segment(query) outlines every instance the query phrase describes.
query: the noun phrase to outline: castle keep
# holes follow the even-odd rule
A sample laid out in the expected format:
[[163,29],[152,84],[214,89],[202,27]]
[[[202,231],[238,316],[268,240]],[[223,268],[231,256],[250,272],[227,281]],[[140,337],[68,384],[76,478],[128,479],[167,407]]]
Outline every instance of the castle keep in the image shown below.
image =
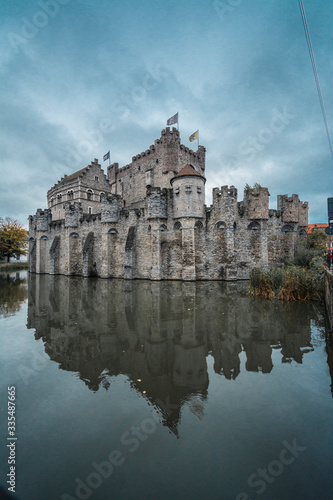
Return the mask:
[[205,147],[199,146],[196,152],[181,144],[178,129],[167,127],[147,150],[133,157],[131,163],[121,168],[116,162],[108,167],[106,177],[96,158],[89,166],[63,178],[47,192],[48,208],[29,217],[29,271],[39,273],[90,276],[111,278],[165,280],[229,280],[246,279],[253,267],[267,268],[281,266],[286,258],[292,258],[296,239],[305,235],[308,222],[308,204],[300,201],[298,195],[278,195],[277,210],[269,210],[269,193],[267,188],[259,186],[245,189],[243,201],[238,201],[237,190],[233,185],[213,189],[213,203],[208,208],[205,204]]

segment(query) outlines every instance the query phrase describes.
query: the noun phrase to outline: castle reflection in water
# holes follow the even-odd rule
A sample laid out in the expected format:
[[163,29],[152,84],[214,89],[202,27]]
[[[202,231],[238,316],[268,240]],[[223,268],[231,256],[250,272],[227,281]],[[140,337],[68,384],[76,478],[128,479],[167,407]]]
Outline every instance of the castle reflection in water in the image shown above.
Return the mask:
[[76,372],[89,389],[96,391],[101,387],[108,389],[114,376],[125,374],[135,389],[146,397],[162,414],[164,423],[176,433],[181,407],[185,402],[200,418],[208,388],[207,355],[214,358],[214,371],[229,380],[236,379],[240,373],[242,355],[245,359],[246,371],[268,373],[273,370],[272,354],[275,349],[281,363],[302,362],[303,356],[315,349],[311,343],[311,321],[323,327],[322,308],[316,304],[288,303],[255,299],[247,295],[247,282],[160,282],[116,280],[29,274],[28,327],[36,330],[34,338],[43,340],[47,355],[64,370]]

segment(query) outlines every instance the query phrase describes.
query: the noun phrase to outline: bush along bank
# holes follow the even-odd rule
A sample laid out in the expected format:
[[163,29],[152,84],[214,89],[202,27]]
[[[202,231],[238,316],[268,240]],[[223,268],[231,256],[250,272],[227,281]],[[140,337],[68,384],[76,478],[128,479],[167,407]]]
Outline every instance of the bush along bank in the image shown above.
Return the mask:
[[253,296],[258,296],[269,299],[276,298],[281,300],[294,301],[322,300],[324,291],[324,276],[326,245],[327,237],[325,233],[317,231],[308,235],[306,240],[300,242],[295,249],[295,256],[293,260],[286,263],[285,267],[282,269],[262,270],[257,268],[253,269],[250,274],[249,294]]
[[28,270],[28,262],[24,262],[20,263],[6,263],[0,264],[0,272],[10,272],[24,270]]

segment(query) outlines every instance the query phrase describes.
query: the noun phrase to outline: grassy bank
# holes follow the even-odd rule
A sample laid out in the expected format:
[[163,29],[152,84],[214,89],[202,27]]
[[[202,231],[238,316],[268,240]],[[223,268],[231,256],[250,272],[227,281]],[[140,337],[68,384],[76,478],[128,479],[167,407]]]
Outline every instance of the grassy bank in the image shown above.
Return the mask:
[[259,296],[270,299],[275,298],[282,300],[291,301],[321,300],[323,297],[323,273],[318,272],[297,266],[288,266],[283,269],[275,269],[268,271],[263,271],[259,269],[253,269],[250,274],[249,294],[253,296]]
[[28,262],[22,262],[18,263],[6,263],[0,264],[0,272],[13,272],[23,270],[28,270]]

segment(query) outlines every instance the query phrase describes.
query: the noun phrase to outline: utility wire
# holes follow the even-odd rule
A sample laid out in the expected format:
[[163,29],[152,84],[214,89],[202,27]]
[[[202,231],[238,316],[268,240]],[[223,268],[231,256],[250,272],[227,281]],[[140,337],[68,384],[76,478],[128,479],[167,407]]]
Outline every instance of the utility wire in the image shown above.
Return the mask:
[[302,18],[304,28],[308,46],[310,57],[311,60],[319,97],[322,112],[325,125],[331,154],[333,159],[333,147],[328,125],[326,113],[321,89],[315,61],[309,32],[305,12],[303,2],[303,0],[298,0]]

